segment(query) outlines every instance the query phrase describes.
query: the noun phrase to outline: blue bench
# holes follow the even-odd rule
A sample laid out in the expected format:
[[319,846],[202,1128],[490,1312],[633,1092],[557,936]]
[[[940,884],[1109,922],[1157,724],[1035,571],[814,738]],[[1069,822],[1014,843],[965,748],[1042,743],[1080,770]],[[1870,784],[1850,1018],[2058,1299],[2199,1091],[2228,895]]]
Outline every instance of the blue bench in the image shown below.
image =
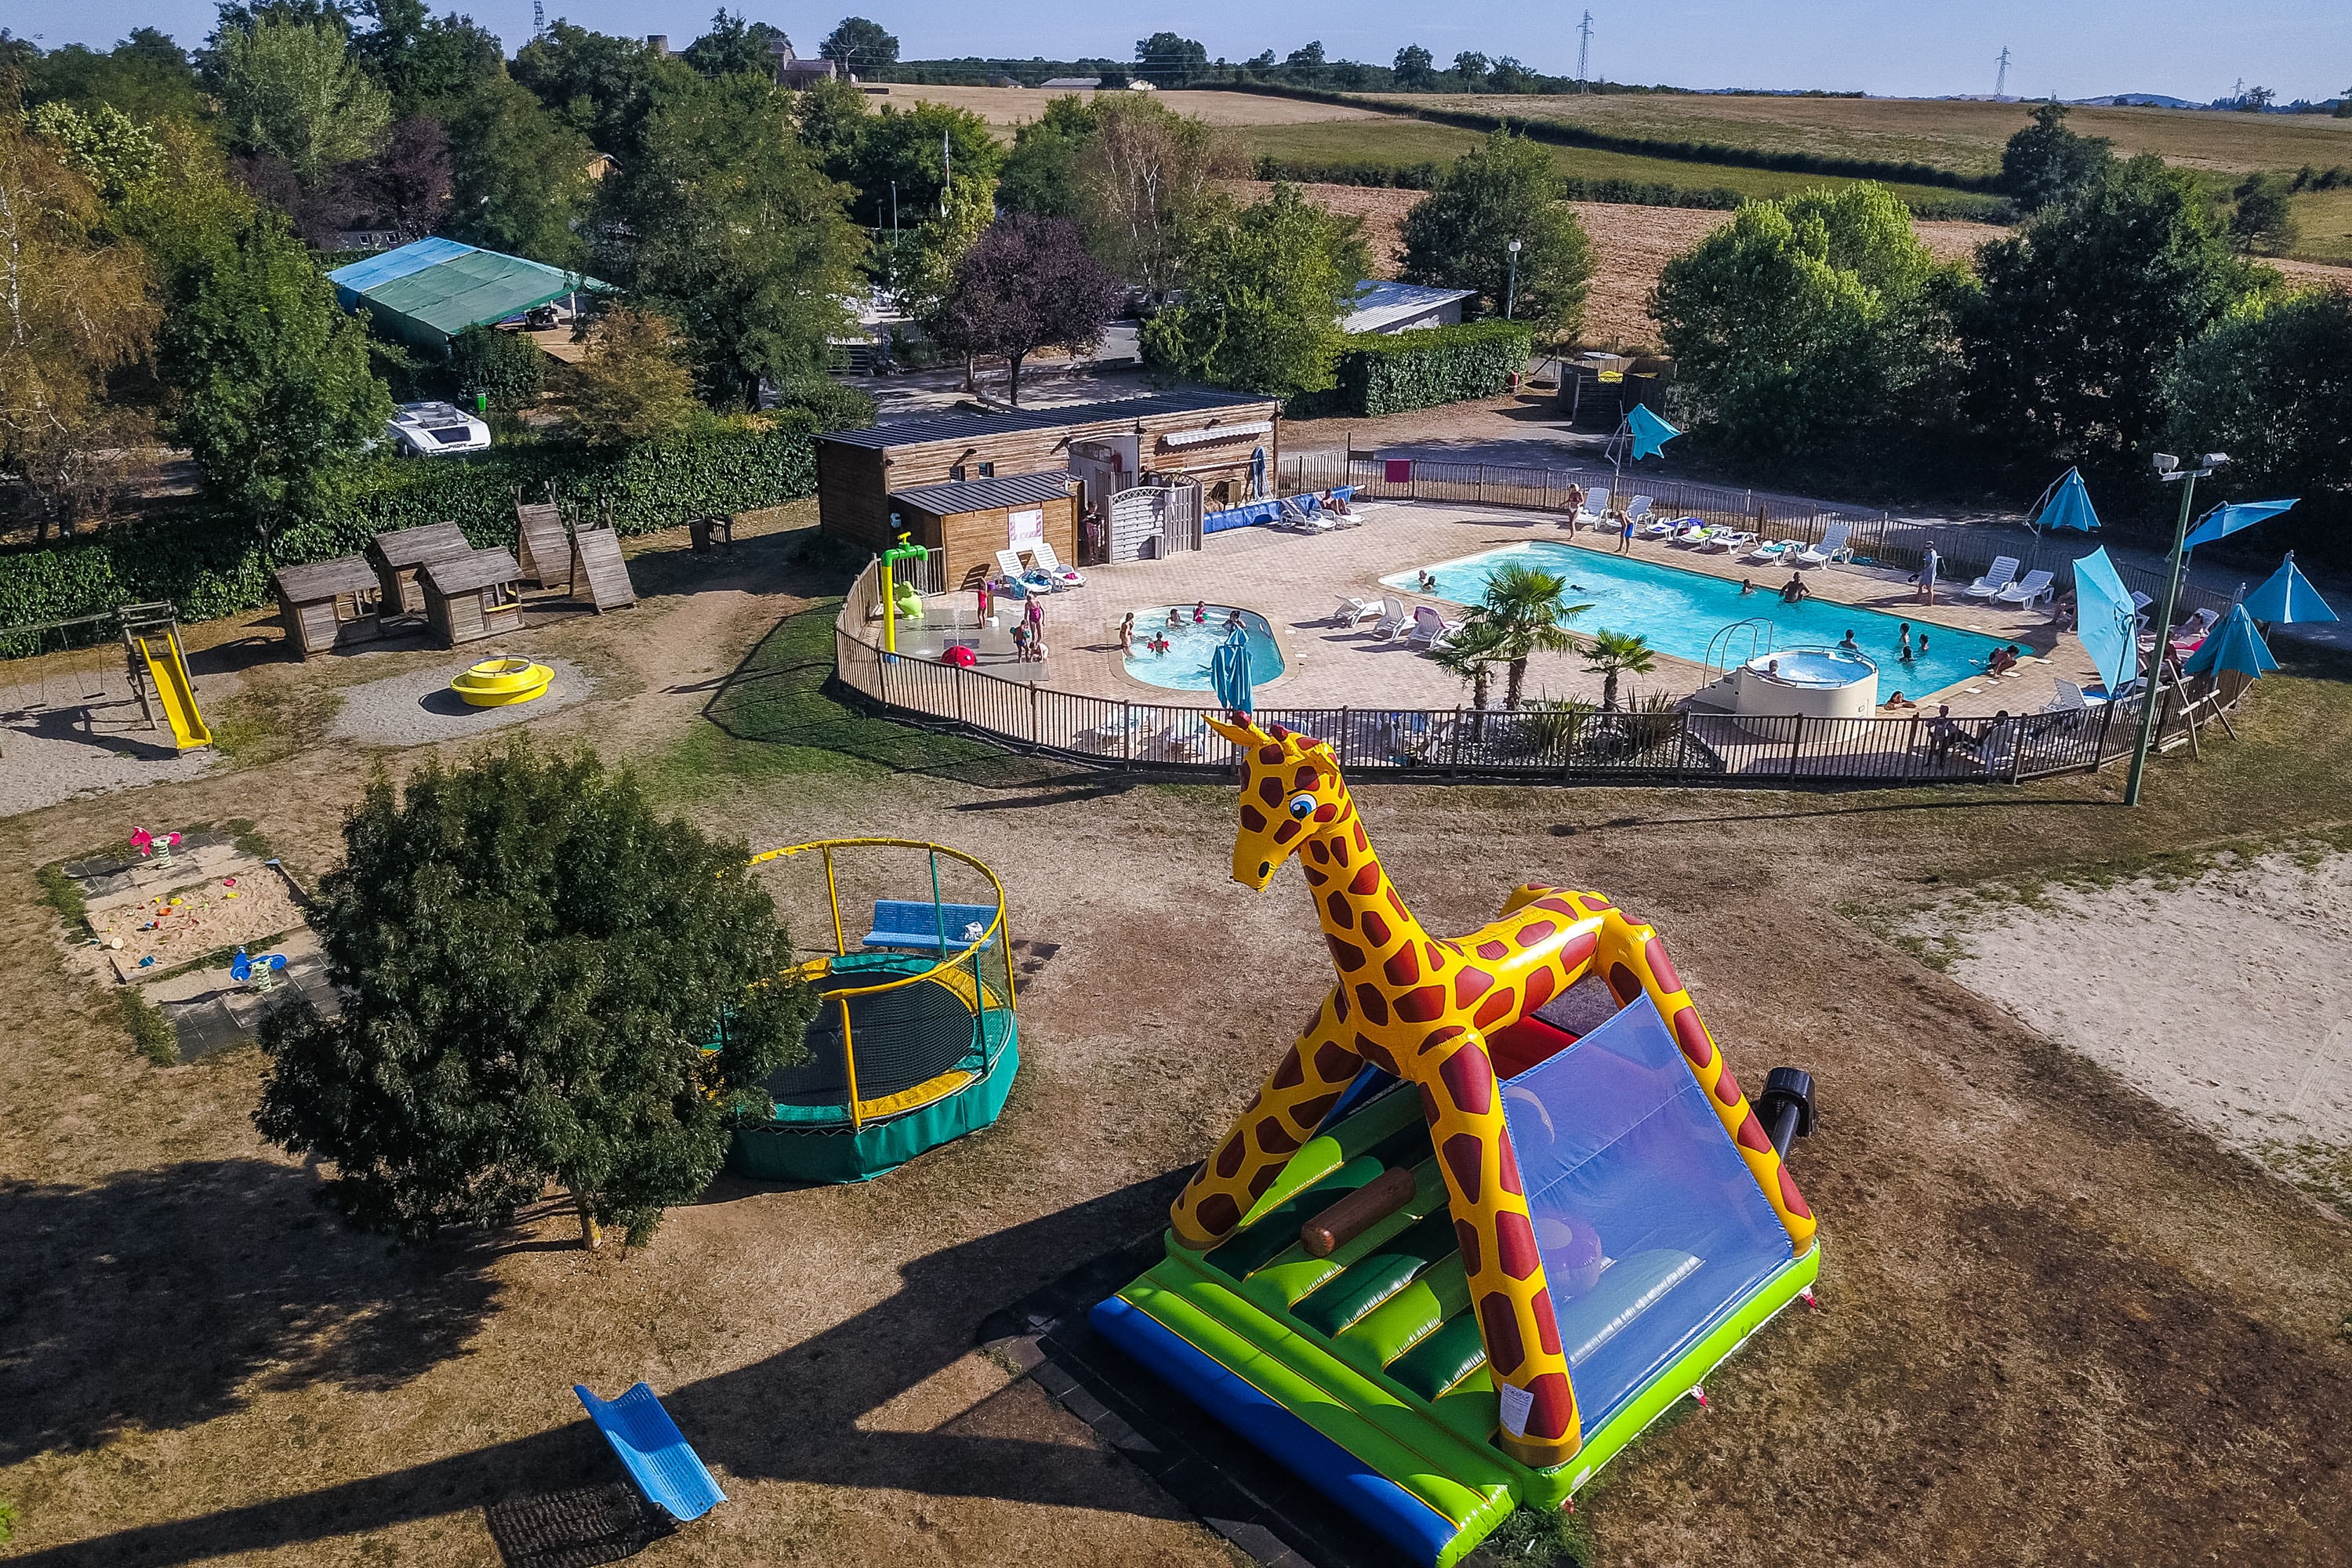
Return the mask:
[[583,1385],[574,1384],[574,1392],[594,1425],[601,1431],[646,1499],[681,1522],[693,1521],[727,1498],[647,1384],[640,1381],[616,1400],[604,1402]]
[[[974,938],[966,934],[971,926],[986,931],[997,917],[995,906],[955,903],[935,904],[928,900],[877,900],[874,910],[874,929],[865,935],[862,945],[867,948],[911,949],[943,955],[972,946]],[[993,948],[993,938],[979,946],[982,952]]]

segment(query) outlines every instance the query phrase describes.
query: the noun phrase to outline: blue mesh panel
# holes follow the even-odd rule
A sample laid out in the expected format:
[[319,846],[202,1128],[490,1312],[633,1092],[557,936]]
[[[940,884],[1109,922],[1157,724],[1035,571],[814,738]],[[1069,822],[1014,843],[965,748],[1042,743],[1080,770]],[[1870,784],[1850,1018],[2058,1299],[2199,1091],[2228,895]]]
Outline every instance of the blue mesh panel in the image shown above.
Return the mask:
[[1652,1003],[1644,995],[1577,1042],[1505,1084],[1505,1115],[1527,1190],[1584,1431],[1594,1431],[1680,1354],[1694,1345],[1793,1256],[1789,1237],[1728,1137]]

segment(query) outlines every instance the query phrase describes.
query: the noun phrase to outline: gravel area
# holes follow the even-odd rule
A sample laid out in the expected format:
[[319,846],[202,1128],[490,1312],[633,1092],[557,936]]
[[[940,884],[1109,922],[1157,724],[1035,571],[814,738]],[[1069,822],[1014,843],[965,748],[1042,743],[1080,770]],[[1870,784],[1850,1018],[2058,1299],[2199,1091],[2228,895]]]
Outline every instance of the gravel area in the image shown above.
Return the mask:
[[176,753],[168,743],[159,747],[144,737],[152,732],[87,734],[74,714],[49,710],[0,726],[0,817],[33,811],[61,802],[152,784],[188,782],[214,767],[219,759],[209,748]]
[[562,658],[541,658],[555,671],[548,692],[529,703],[479,710],[467,705],[449,689],[449,682],[476,662],[497,657],[537,657],[498,649],[455,659],[448,664],[392,677],[345,689],[329,737],[372,746],[401,747],[459,740],[528,721],[580,703],[593,694],[595,683],[576,664]]

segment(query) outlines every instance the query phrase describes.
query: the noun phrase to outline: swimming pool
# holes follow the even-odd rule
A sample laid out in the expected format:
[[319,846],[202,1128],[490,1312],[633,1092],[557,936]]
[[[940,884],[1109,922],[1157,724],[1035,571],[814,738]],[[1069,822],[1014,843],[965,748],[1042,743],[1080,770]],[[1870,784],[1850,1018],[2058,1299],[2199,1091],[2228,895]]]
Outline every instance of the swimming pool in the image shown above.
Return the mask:
[[[1466,605],[1478,603],[1493,569],[1509,560],[1564,574],[1571,584],[1569,602],[1592,605],[1573,625],[1586,632],[1605,629],[1640,634],[1660,653],[1699,664],[1708,658],[1710,639],[1732,623],[1756,616],[1772,622],[1772,630],[1753,651],[1766,654],[1777,647],[1835,646],[1851,628],[1862,651],[1879,665],[1882,697],[1898,689],[1915,698],[1981,673],[1999,639],[1909,617],[1915,642],[1925,632],[1929,650],[1906,664],[1897,658],[1899,617],[1817,598],[1785,605],[1776,593],[1784,573],[1768,584],[1760,574],[1756,593],[1742,598],[1738,582],[1562,542],[1531,542],[1512,544],[1427,568],[1437,582],[1434,590],[1421,587],[1415,571],[1382,578],[1385,586]],[[1744,633],[1730,648],[1715,650],[1724,663],[1738,663],[1751,655]]]
[[[1134,652],[1124,659],[1126,673],[1148,684],[1177,690],[1205,691],[1213,689],[1209,663],[1214,650],[1226,639],[1228,620],[1237,612],[1232,605],[1208,605],[1203,622],[1192,621],[1193,605],[1160,605],[1137,609]],[[1286,666],[1269,623],[1256,612],[1241,609],[1239,613],[1250,654],[1252,685],[1260,689],[1282,674]],[[1154,635],[1164,637],[1171,646],[1165,654],[1153,653],[1146,644]],[[1172,608],[1181,616],[1181,624],[1174,628],[1166,625]]]

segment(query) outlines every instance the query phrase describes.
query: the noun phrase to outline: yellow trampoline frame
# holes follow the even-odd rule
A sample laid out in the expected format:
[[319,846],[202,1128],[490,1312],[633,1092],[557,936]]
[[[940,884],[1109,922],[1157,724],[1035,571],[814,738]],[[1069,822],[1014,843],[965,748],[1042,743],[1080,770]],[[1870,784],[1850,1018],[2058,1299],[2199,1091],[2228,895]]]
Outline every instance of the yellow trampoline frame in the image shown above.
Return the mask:
[[995,1004],[980,972],[977,952],[996,938],[1004,964],[1003,1008],[1017,1016],[1017,999],[1007,926],[1007,900],[1001,879],[983,862],[965,851],[930,842],[891,837],[854,837],[819,840],[768,850],[751,857],[747,868],[814,851],[822,855],[835,950],[832,958],[815,958],[795,967],[797,977],[812,982],[830,973],[834,960],[848,956],[838,892],[835,856],[838,849],[901,848],[925,851],[932,857],[934,902],[938,901],[936,858],[942,855],[966,865],[985,878],[995,898],[994,916],[982,933],[951,955],[945,954],[929,969],[880,983],[835,991],[826,998],[840,1005],[848,1104],[853,1131],[862,1131],[866,1121],[902,1113],[945,1098],[968,1084],[975,1075],[959,1068],[869,1103],[859,1097],[850,1000],[933,981],[962,995],[961,965],[971,958],[975,1017]]

